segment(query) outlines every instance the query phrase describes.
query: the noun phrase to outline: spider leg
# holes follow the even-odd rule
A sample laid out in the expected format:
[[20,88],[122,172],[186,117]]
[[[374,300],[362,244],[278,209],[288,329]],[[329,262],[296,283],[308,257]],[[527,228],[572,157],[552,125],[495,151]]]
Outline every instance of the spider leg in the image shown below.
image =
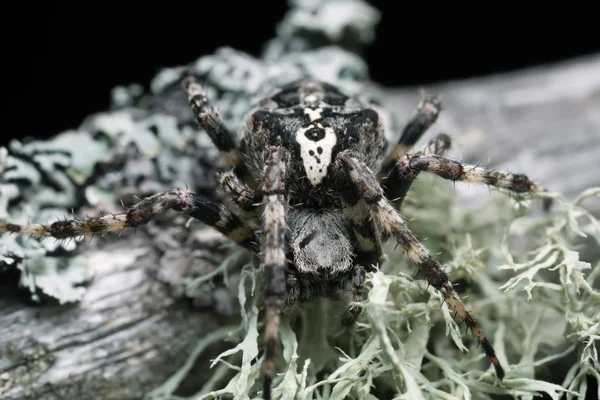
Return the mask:
[[256,183],[249,173],[237,148],[232,134],[228,129],[218,112],[210,103],[201,85],[192,76],[188,76],[183,80],[182,85],[188,95],[189,103],[192,110],[200,127],[206,131],[212,141],[228,164],[235,168],[236,173],[252,186],[256,188]]
[[[397,171],[400,178],[404,180],[413,179],[422,171],[428,171],[448,180],[455,181],[489,185],[500,189],[504,189],[510,192],[520,194],[525,193],[542,192],[546,191],[543,187],[535,183],[525,175],[490,170],[476,166],[468,165],[463,165],[459,162],[443,156],[435,154],[426,154],[416,153],[414,154],[405,154],[398,162],[398,167]],[[544,208],[548,209],[550,205],[550,201],[544,200]]]
[[410,230],[398,212],[385,197],[384,193],[375,176],[367,166],[356,158],[349,151],[338,153],[337,159],[338,163],[347,173],[349,180],[359,191],[366,202],[371,207],[374,217],[381,229],[395,237],[405,250],[410,261],[415,264],[421,273],[431,285],[442,293],[446,301],[456,312],[471,330],[493,365],[499,380],[503,378],[504,372],[498,360],[494,350],[481,328],[468,311],[448,279],[447,275]]
[[447,134],[441,133],[436,136],[420,149],[418,153],[421,154],[435,154],[442,155],[448,151],[451,147],[452,140]]
[[[363,292],[366,274],[366,268],[360,264],[356,264],[352,272],[352,302],[359,302],[363,300]],[[362,310],[358,306],[350,305],[344,312],[342,316],[342,323],[346,325],[350,326],[354,324],[358,318]]]
[[[383,255],[381,241],[381,234],[372,217],[369,207],[361,197],[353,206],[343,200],[344,212],[350,221],[356,242],[355,251],[356,255],[354,268],[351,275],[353,288],[352,298],[352,302],[358,302],[362,300],[362,296],[365,277],[366,269],[378,265]],[[344,312],[342,316],[343,324],[352,325],[356,320],[361,312],[361,308],[351,305]]]
[[298,278],[292,274],[289,274],[286,280],[286,287],[287,295],[283,309],[283,314],[290,315],[293,311],[296,304],[301,298],[301,293],[300,284]]
[[[362,294],[366,270],[365,266],[370,267],[378,264],[383,255],[381,241],[381,235],[372,216],[371,211],[369,206],[362,197],[360,192],[352,185],[344,185],[341,193],[341,197],[344,213],[350,222],[356,243],[355,247],[356,261],[352,275],[352,281],[353,289],[352,302],[357,302],[362,300]],[[344,311],[342,318],[343,323],[347,325],[352,325],[356,320],[361,312],[360,308],[351,306]]]
[[266,316],[265,339],[264,384],[263,397],[267,400],[271,399],[271,389],[274,372],[273,360],[280,321],[280,316],[286,291],[286,279],[285,275],[288,227],[286,219],[287,210],[286,167],[289,153],[282,147],[270,147],[267,151],[264,172],[263,191],[264,195],[263,200],[264,207],[263,218],[262,254],[263,254],[265,285],[265,302]]
[[218,175],[219,184],[225,192],[233,201],[233,202],[243,210],[249,212],[255,211],[258,208],[256,203],[257,199],[256,192],[246,184],[232,171],[227,171]]
[[49,225],[20,225],[0,223],[0,230],[35,237],[53,237],[57,239],[64,239],[97,233],[116,232],[145,225],[155,217],[171,209],[183,213],[212,227],[242,246],[255,251],[257,241],[253,230],[245,225],[239,218],[224,206],[212,200],[185,189],[172,189],[146,198],[131,207],[125,212],[113,214],[106,214],[99,217],[60,221],[55,222]]
[[220,186],[228,197],[240,210],[236,210],[238,214],[247,224],[257,228],[258,230],[258,222],[261,218],[262,208],[260,207],[260,196],[262,196],[261,191],[255,191],[242,181],[234,172],[230,170],[217,175]]
[[[386,197],[392,201],[397,209],[401,209],[401,207],[406,195],[418,173],[416,173],[414,177],[406,177],[401,173],[399,164],[396,164],[387,176],[382,182],[382,186],[384,187]],[[442,155],[451,147],[451,138],[445,134],[439,134],[422,148],[417,154],[435,154]]]
[[384,178],[396,164],[398,159],[407,153],[410,149],[436,120],[441,110],[441,101],[435,96],[430,96],[423,99],[419,104],[417,108],[404,128],[399,141],[386,158],[378,175],[380,179]]
[[341,197],[344,213],[350,222],[356,243],[355,248],[356,258],[357,262],[368,267],[378,264],[382,256],[381,236],[375,222],[372,218],[370,208],[353,185],[346,185],[341,192]]

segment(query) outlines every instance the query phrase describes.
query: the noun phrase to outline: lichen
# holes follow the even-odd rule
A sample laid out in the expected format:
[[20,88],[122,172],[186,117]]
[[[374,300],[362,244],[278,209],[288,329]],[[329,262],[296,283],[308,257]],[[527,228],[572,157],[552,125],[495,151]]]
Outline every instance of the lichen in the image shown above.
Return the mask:
[[[495,195],[480,209],[465,211],[450,186],[438,179],[423,177],[415,185],[403,211],[408,218],[421,215],[411,223],[423,235],[432,234],[426,244],[441,251],[443,265],[453,279],[461,279],[459,289],[466,303],[490,337],[507,372],[506,378],[499,383],[486,357],[454,319],[439,293],[422,280],[417,280],[405,257],[388,245],[389,262],[379,270],[368,275],[367,296],[361,304],[363,312],[356,326],[348,331],[330,318],[340,310],[340,303],[320,298],[304,307],[297,318],[282,323],[273,394],[275,399],[369,399],[396,398],[419,399],[490,399],[500,395],[529,399],[544,394],[553,399],[585,398],[589,378],[599,381],[598,340],[600,317],[600,256],[591,262],[581,260],[575,248],[578,240],[584,236],[600,249],[600,222],[579,205],[585,199],[600,199],[600,188],[586,190],[576,200],[568,201],[556,194],[548,194],[556,203],[550,213],[535,213],[535,202]],[[233,347],[213,360],[210,367],[218,371],[220,386],[215,383],[187,399],[210,399],[228,394],[237,399],[259,399],[262,388],[259,331],[257,327],[259,296],[262,277],[256,268],[248,264],[239,287],[239,299],[243,314],[239,327],[231,330],[233,336],[242,335]],[[574,360],[566,375],[548,374],[556,365],[569,359]],[[172,391],[148,398],[181,399]],[[449,221],[440,235],[439,220]],[[524,236],[528,236],[526,249],[522,249]],[[518,239],[518,247],[509,244]]]
[[[599,200],[600,189],[590,188],[571,202],[554,193],[555,207],[548,213],[536,212],[537,199],[529,200],[493,195],[487,203],[476,209],[465,209],[448,183],[424,175],[414,184],[402,211],[411,227],[437,257],[489,337],[508,373],[504,381],[498,383],[487,359],[453,317],[439,293],[415,276],[404,255],[390,242],[386,248],[389,261],[367,277],[366,299],[358,305],[364,310],[354,329],[343,328],[335,317],[345,304],[321,298],[305,305],[294,320],[283,320],[276,363],[274,399],[489,399],[504,396],[529,399],[544,393],[551,398],[584,398],[590,381],[600,381],[597,340],[600,336],[600,222],[582,207],[583,200]],[[77,128],[47,141],[14,141],[6,148],[0,148],[0,219],[17,223],[46,222],[91,208],[113,207],[126,195],[144,196],[175,186],[191,186],[206,193],[214,192],[214,171],[223,164],[207,135],[198,133],[179,82],[184,73],[196,74],[231,129],[237,129],[252,100],[279,84],[310,74],[365,97],[376,98],[379,90],[369,80],[368,69],[358,50],[370,41],[380,15],[363,1],[340,0],[323,2],[297,0],[259,58],[226,47],[180,67],[165,69],[152,80],[148,94],[138,84],[114,88],[111,109],[89,117]],[[208,399],[228,396],[237,399],[258,399],[261,393],[261,309],[262,277],[253,260],[242,268],[238,281],[228,280],[227,271],[241,256],[234,251],[212,275],[190,280],[183,292],[200,298],[211,292],[210,279],[220,278],[236,290],[240,313],[238,326],[225,327],[202,339],[177,373],[146,396],[153,399],[182,399],[176,392],[194,364],[201,363],[211,376],[191,399]],[[86,293],[83,284],[94,277],[77,253],[77,242],[30,241],[4,234],[0,238],[0,267],[20,269],[22,283],[36,300],[42,293],[63,303],[77,301]],[[203,357],[213,344],[229,341],[231,348],[210,362]],[[383,110],[386,126],[395,126],[391,115]],[[555,366],[567,363],[564,374]],[[316,11],[318,18],[305,18]]]

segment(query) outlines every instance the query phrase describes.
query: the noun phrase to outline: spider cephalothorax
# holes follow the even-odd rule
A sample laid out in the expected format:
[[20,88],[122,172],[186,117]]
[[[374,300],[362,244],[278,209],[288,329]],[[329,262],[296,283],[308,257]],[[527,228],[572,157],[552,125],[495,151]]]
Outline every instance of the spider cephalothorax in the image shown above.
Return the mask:
[[[411,148],[438,116],[440,104],[436,98],[424,99],[405,128],[397,144],[388,153],[382,120],[376,111],[328,84],[310,79],[293,82],[273,92],[248,113],[238,138],[229,132],[216,110],[211,106],[200,85],[190,76],[182,82],[197,120],[232,168],[219,176],[219,182],[229,201],[224,205],[185,189],[173,189],[144,199],[123,213],[79,220],[56,222],[50,225],[28,225],[0,224],[0,230],[41,237],[69,238],[97,232],[116,231],[148,223],[153,217],[170,209],[181,212],[211,226],[240,245],[259,254],[264,275],[266,320],[265,333],[264,397],[269,399],[274,368],[272,364],[280,317],[296,303],[318,295],[336,297],[348,286],[352,286],[352,300],[361,301],[366,271],[377,265],[382,255],[381,237],[394,237],[403,248],[422,276],[443,295],[446,301],[471,330],[495,368],[497,376],[502,379],[504,373],[491,345],[456,293],[445,272],[407,227],[398,210],[412,182],[421,171],[428,171],[446,179],[485,184],[517,193],[539,192],[544,190],[523,175],[509,174],[461,164],[443,156],[451,144],[448,136],[440,134],[417,152],[408,153]],[[359,310],[349,307],[343,319],[350,324],[356,319]]]

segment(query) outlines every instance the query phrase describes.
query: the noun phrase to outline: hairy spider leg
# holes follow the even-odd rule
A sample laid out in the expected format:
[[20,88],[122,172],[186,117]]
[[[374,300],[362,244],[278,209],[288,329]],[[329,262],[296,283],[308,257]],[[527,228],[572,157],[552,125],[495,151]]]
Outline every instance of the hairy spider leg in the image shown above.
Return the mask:
[[[367,269],[363,265],[355,263],[352,276],[352,302],[355,303],[362,301]],[[362,309],[352,304],[348,306],[342,318],[342,323],[349,326],[353,325],[356,321]]]
[[[413,179],[422,171],[433,173],[447,180],[479,184],[483,184],[495,187],[499,189],[504,189],[516,194],[546,192],[546,189],[529,179],[526,175],[490,170],[481,167],[470,165],[464,165],[457,161],[437,154],[428,154],[417,153],[413,154],[407,154],[401,157],[397,164],[397,173],[402,180],[409,180]],[[551,204],[551,199],[544,199],[544,209],[548,209]]]
[[[397,163],[387,176],[381,183],[383,187],[386,196],[394,205],[397,209],[401,209],[402,204],[405,198],[407,193],[416,177],[404,177],[404,175],[400,173],[400,167]],[[438,135],[426,144],[417,154],[434,154],[443,155],[451,146],[451,138],[447,135],[442,133]]]
[[418,151],[418,153],[423,154],[437,154],[442,155],[450,149],[452,141],[450,137],[447,134],[441,133],[437,135]]
[[376,178],[369,168],[348,151],[338,153],[337,160],[338,165],[346,171],[350,182],[354,184],[372,210],[374,217],[381,229],[395,237],[405,250],[410,261],[416,265],[420,272],[432,286],[441,292],[450,306],[472,331],[476,339],[480,344],[493,365],[500,380],[504,377],[504,371],[491,344],[486,337],[483,331],[468,311],[453,287],[447,275],[410,230],[398,212],[385,197],[383,191]]
[[437,120],[438,116],[441,111],[441,102],[437,96],[430,96],[425,98],[418,104],[417,108],[405,126],[398,142],[383,162],[382,167],[378,174],[378,179],[383,179],[397,163],[398,159],[409,152],[413,145],[417,142],[433,123]]
[[255,191],[246,184],[232,171],[227,171],[222,173],[218,174],[218,180],[220,186],[233,202],[243,210],[249,212],[255,211],[257,209],[257,205],[255,201],[256,196]]
[[264,267],[266,325],[265,326],[265,345],[263,397],[267,400],[271,400],[271,389],[274,372],[273,361],[280,322],[280,316],[286,291],[286,282],[285,271],[286,265],[287,239],[289,228],[286,219],[287,210],[286,171],[289,154],[284,148],[272,146],[266,152],[263,185],[263,202],[264,206],[262,226],[262,239],[261,248]]
[[170,209],[183,213],[212,227],[238,244],[256,252],[258,240],[253,230],[245,225],[242,220],[221,204],[188,190],[182,189],[172,189],[146,198],[132,206],[125,212],[113,214],[107,214],[97,217],[59,221],[46,225],[20,225],[4,223],[0,223],[0,230],[39,238],[50,237],[58,239],[65,239],[97,233],[116,232],[129,228],[134,228],[146,224],[158,215],[163,213]]
[[[356,255],[356,264],[353,271],[352,282],[353,287],[352,302],[358,302],[362,300],[363,289],[365,278],[366,270],[380,261],[383,255],[380,232],[375,223],[372,217],[370,208],[356,188],[352,185],[346,185],[341,192],[341,197],[343,209],[346,216],[349,219],[356,243],[355,251]],[[343,324],[352,325],[357,319],[360,313],[360,309],[351,305],[345,311],[342,317]]]
[[201,85],[197,82],[193,76],[188,76],[182,81],[182,85],[188,95],[188,100],[197,122],[200,127],[206,131],[213,143],[230,166],[234,167],[235,173],[239,176],[249,185],[253,188],[257,188],[257,184],[249,172],[237,147],[234,139],[234,135],[229,131],[217,110],[210,103]]
[[[348,185],[342,192],[342,204],[345,215],[349,219],[356,243],[355,251],[356,256],[354,268],[352,276],[352,284],[353,288],[352,299],[353,304],[362,300],[366,270],[376,266],[383,256],[380,232],[371,216],[371,212],[369,207],[352,185]],[[352,325],[357,319],[361,310],[351,303],[342,316],[342,322],[346,325]]]
[[[239,178],[232,170],[217,174],[217,177],[219,185],[228,198],[239,208],[238,215],[242,218],[249,224],[257,222],[261,219],[262,208],[258,198],[259,195]],[[258,225],[252,225],[255,226],[258,228]]]
[[[367,266],[375,265],[380,261],[383,254],[381,246],[381,240],[380,233],[371,217],[371,212],[369,207],[363,199],[352,194],[352,196],[347,195],[348,190],[342,190],[342,202],[344,213],[351,223],[351,228],[354,234],[356,242],[355,252],[357,261]],[[355,189],[351,187],[346,189]]]

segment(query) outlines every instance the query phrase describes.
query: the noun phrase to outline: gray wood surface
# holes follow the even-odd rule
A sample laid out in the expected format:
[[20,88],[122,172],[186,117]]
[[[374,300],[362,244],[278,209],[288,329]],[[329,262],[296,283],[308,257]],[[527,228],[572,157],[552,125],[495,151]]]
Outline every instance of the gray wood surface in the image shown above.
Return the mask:
[[[571,199],[586,187],[600,186],[600,55],[493,76],[438,84],[423,87],[428,92],[439,93],[444,108],[438,121],[427,134],[427,138],[438,132],[445,132],[453,138],[455,145],[449,155],[470,163],[479,163],[498,169],[525,173],[552,191],[560,192]],[[392,109],[409,110],[420,97],[418,87],[411,90],[404,88],[386,91],[388,104]],[[471,197],[489,193],[486,189],[479,190],[470,186]],[[600,203],[588,204],[596,213],[600,213]]]
[[[96,239],[83,250],[96,274],[82,303],[71,306],[33,306],[24,304],[11,285],[0,282],[0,399],[122,399],[135,398],[160,384],[180,367],[200,337],[227,322],[226,314],[207,310],[194,312],[177,303],[169,289],[156,275],[165,271],[175,274],[188,263],[191,251],[180,251],[181,243],[188,247],[196,246],[195,259],[203,259],[205,271],[215,266],[222,257],[212,251],[223,240],[205,229],[187,238],[182,220],[168,236],[172,242],[155,243],[155,237],[127,235],[120,239]],[[600,55],[593,57],[496,76],[430,85],[426,89],[440,94],[444,104],[444,112],[428,137],[441,130],[456,139],[451,155],[471,163],[488,162],[491,167],[526,173],[553,191],[559,191],[572,198],[584,188],[600,184]],[[409,115],[419,98],[417,87],[386,90],[388,105],[400,115]],[[470,187],[460,192],[465,198],[475,201],[480,194],[488,196],[488,191]],[[157,257],[155,247],[172,252],[170,257]],[[590,202],[589,207],[600,214],[600,204]],[[205,368],[196,373],[202,376],[210,372]]]

